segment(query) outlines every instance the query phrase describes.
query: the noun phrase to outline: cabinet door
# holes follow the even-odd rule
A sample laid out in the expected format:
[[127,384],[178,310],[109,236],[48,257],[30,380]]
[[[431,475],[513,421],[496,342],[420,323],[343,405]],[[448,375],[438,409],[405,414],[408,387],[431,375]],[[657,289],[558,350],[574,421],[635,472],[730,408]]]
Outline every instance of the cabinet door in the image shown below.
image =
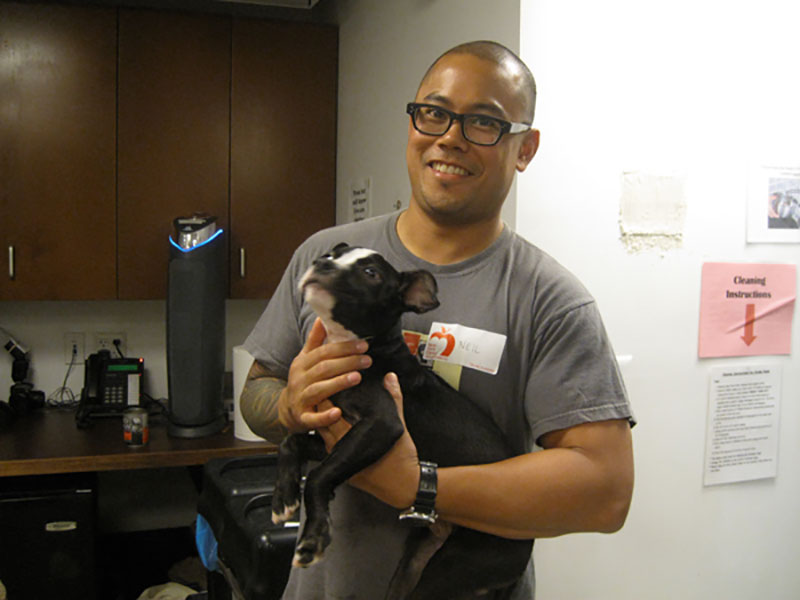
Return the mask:
[[119,117],[118,190],[119,299],[166,298],[169,239],[174,218],[200,212],[217,216],[219,226],[228,229],[230,49],[230,19],[220,16],[119,9]]
[[[336,29],[323,26],[234,19],[233,28],[231,140],[231,298],[267,298],[272,294],[295,248],[312,233],[335,222],[336,93],[338,41]],[[244,250],[244,266],[240,262]]]
[[105,9],[0,3],[0,236],[3,270],[0,274],[0,298],[22,300],[113,299],[116,295],[115,189],[116,11]]

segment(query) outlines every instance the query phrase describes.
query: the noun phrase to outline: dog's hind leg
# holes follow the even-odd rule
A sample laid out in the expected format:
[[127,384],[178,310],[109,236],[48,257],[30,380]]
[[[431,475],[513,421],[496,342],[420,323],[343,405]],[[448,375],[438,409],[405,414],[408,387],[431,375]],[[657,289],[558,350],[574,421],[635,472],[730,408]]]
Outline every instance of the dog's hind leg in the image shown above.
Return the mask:
[[272,499],[272,520],[276,525],[288,520],[296,513],[300,503],[300,486],[302,465],[308,460],[321,460],[325,454],[324,443],[319,436],[307,434],[294,434],[286,437],[279,446],[275,487]]
[[445,522],[439,522],[430,527],[415,528],[410,531],[405,543],[403,556],[394,573],[384,600],[405,600],[418,583],[423,570],[433,554],[440,548],[452,530],[452,525]]
[[505,539],[465,528],[455,528],[440,550],[432,557],[424,570],[417,586],[409,596],[409,600],[473,599],[493,599],[506,596],[508,587],[513,585],[523,573],[531,555],[533,541]]
[[393,418],[380,420],[364,419],[358,422],[341,438],[322,462],[308,473],[305,486],[304,499],[306,514],[306,521],[296,548],[293,564],[300,567],[305,567],[317,562],[330,542],[329,503],[333,496],[334,489],[354,475],[376,461],[387,452],[404,431],[403,426],[395,411]]

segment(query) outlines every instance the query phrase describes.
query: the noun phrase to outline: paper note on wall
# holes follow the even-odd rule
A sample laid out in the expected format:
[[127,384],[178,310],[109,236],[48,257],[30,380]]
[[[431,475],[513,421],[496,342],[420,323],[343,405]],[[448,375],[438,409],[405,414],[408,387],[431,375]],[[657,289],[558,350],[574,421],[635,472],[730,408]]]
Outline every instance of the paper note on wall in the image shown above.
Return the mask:
[[355,222],[366,219],[371,216],[371,181],[369,177],[351,181],[350,188],[351,222]]
[[704,484],[711,485],[775,477],[777,473],[779,414],[781,391],[781,371],[779,365],[765,366],[741,366],[712,369],[709,395]]
[[761,264],[705,263],[702,270],[698,355],[704,357],[742,356],[786,354],[791,353],[791,336],[796,290],[796,266],[791,264]]

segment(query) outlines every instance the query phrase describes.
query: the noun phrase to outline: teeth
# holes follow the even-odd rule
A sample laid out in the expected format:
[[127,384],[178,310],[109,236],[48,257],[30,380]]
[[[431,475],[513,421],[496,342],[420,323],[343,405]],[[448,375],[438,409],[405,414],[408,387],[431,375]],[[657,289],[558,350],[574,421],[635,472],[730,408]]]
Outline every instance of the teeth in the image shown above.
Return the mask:
[[436,162],[432,164],[432,168],[437,171],[448,174],[464,175],[464,176],[469,174],[467,170],[457,166],[444,164],[445,163]]

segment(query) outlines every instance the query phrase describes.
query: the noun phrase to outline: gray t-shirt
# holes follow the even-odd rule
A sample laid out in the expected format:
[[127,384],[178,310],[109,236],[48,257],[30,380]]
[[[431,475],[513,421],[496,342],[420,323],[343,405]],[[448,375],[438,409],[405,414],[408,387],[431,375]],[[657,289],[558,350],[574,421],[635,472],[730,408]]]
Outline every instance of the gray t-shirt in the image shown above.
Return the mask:
[[[432,323],[453,324],[506,336],[496,375],[472,368],[436,362],[433,368],[491,415],[519,454],[536,450],[535,442],[545,433],[587,422],[633,417],[615,357],[593,298],[569,271],[506,226],[500,237],[484,252],[458,264],[439,266],[422,261],[405,249],[396,232],[397,213],[321,231],[307,240],[296,252],[271,301],[244,345],[251,354],[275,373],[285,378],[292,360],[300,351],[316,317],[299,294],[297,282],[313,260],[340,242],[375,249],[400,271],[426,269],[435,275],[439,288],[440,307],[424,314],[405,313],[402,323],[410,348],[424,348]],[[284,598],[300,600],[372,600],[382,597],[399,559],[407,529],[397,523],[397,511],[366,494],[345,485],[338,490],[331,507],[333,541],[322,561],[306,569],[294,569]],[[533,599],[533,564],[512,598]]]

